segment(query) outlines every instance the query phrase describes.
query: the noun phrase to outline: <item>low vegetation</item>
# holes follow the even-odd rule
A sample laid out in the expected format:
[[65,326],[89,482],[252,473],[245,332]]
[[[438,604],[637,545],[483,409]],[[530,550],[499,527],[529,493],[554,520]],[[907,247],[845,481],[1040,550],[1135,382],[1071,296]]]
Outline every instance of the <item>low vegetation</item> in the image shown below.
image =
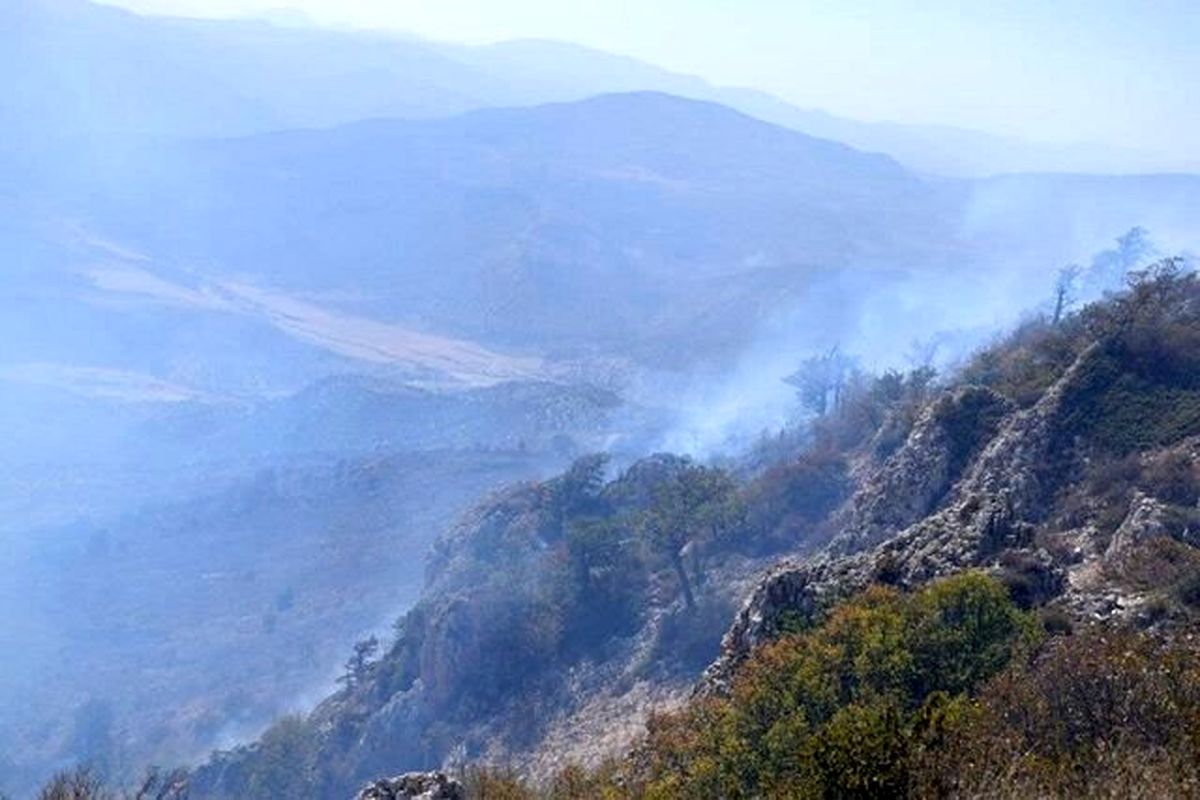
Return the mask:
[[651,726],[643,754],[646,797],[873,796],[907,794],[919,781],[921,764],[966,713],[975,690],[1036,641],[1035,622],[1010,602],[1002,584],[975,573],[941,581],[909,596],[880,586],[832,610],[819,625],[786,637],[759,650],[742,669],[729,698],[699,700],[683,712],[658,718]]
[[1192,796],[1200,784],[1200,661],[1193,641],[1160,639],[1128,629],[1088,628],[1051,635],[1044,620],[1017,608],[1000,582],[978,572],[943,579],[909,595],[878,586],[828,611],[819,622],[760,649],[741,669],[728,697],[697,699],[681,711],[654,719],[644,743],[625,760],[594,771],[569,768],[544,787],[534,788],[505,772],[474,771],[468,778],[473,797],[566,800],[598,798],[759,797],[973,797]]

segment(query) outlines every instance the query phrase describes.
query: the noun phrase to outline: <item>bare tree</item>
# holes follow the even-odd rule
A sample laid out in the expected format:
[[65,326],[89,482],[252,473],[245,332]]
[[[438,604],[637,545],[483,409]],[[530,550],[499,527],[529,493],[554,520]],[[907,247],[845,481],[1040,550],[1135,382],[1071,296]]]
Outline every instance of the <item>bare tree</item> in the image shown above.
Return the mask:
[[87,767],[82,767],[56,775],[38,794],[38,800],[116,800],[115,795],[105,787],[104,782]]
[[947,343],[951,341],[951,335],[945,332],[937,332],[926,338],[914,338],[910,343],[905,356],[906,361],[913,372],[929,370],[933,370],[939,354]]
[[1078,265],[1072,264],[1059,269],[1055,283],[1054,296],[1053,324],[1057,325],[1069,309],[1073,306],[1077,299],[1076,292],[1077,283],[1081,273],[1081,269]]
[[104,782],[90,767],[82,766],[56,775],[38,794],[38,800],[184,800],[188,797],[187,770],[177,769],[165,772],[153,767],[148,770],[142,780],[134,787],[115,792],[107,787]]
[[182,768],[164,772],[151,767],[132,795],[128,795],[129,800],[186,800],[188,794],[187,771]]

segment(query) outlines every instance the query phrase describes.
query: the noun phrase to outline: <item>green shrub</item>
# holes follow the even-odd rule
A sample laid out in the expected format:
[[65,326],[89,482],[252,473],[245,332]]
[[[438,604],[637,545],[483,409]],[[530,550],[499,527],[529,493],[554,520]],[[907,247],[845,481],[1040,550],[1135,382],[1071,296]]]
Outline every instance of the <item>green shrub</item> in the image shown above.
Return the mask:
[[1171,451],[1151,460],[1146,466],[1138,482],[1141,489],[1147,493],[1165,502],[1181,506],[1195,507],[1200,501],[1200,465],[1187,453]]
[[1014,796],[1023,790],[1030,796],[1062,797],[1123,796],[1137,785],[1120,782],[1144,773],[1149,786],[1171,787],[1160,795],[1151,791],[1140,796],[1193,796],[1200,777],[1197,722],[1200,718],[1200,672],[1195,653],[1187,643],[1167,643],[1133,631],[1097,628],[1054,640],[1032,659],[1018,659],[980,692],[976,713],[967,718],[955,737],[928,762],[922,780],[926,786],[938,785],[960,796]]
[[649,726],[646,743],[629,764],[637,778],[625,783],[630,797],[751,797],[1124,796],[1133,785],[1147,788],[1137,796],[1193,796],[1200,783],[1200,663],[1191,640],[1163,641],[1128,630],[1093,628],[1041,642],[1033,618],[1012,606],[999,583],[976,573],[935,582],[912,596],[877,587],[833,609],[822,623],[758,649],[738,672],[730,697],[697,699],[681,712],[655,717]]
[[930,739],[943,736],[950,716],[935,711],[966,696],[1037,639],[1033,619],[1012,605],[1002,584],[982,574],[970,573],[937,582],[911,595],[878,586],[833,609],[821,624],[760,648],[741,669],[729,698],[699,701],[679,714],[658,718],[650,728],[645,757],[649,765],[648,796],[710,796],[733,797],[784,796],[897,796],[911,784],[913,764]]
[[564,635],[566,648],[575,651],[586,651],[614,636],[631,634],[641,622],[649,576],[642,549],[634,543],[632,533],[623,521],[610,517],[585,517],[572,519],[567,523],[566,544],[566,568],[561,571],[561,593],[564,616]]

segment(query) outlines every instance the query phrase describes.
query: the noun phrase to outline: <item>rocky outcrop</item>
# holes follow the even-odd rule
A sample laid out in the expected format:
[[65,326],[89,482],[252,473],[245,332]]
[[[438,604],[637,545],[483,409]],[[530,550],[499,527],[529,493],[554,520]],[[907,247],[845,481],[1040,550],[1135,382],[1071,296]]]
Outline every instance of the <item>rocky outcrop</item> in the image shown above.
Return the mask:
[[824,559],[807,562],[783,562],[761,580],[743,606],[723,640],[719,657],[707,670],[694,691],[699,695],[721,694],[727,690],[737,668],[753,650],[781,635],[788,626],[811,618],[839,594],[853,591],[869,582],[870,566],[866,559],[859,557],[849,557],[835,560]]
[[901,448],[887,459],[877,473],[854,494],[835,523],[840,532],[831,545],[832,551],[850,553],[878,543],[920,520],[937,508],[959,478],[970,459],[995,433],[1000,422],[1012,409],[1009,401],[988,388],[968,386],[947,392],[925,408]]
[[417,772],[375,781],[361,789],[354,800],[466,800],[466,792],[462,784],[440,772]]
[[1117,565],[1140,545],[1152,539],[1171,535],[1171,526],[1169,520],[1169,509],[1161,502],[1140,492],[1136,492],[1130,504],[1129,512],[1112,537],[1104,555],[1104,561],[1110,565]]
[[[700,695],[725,692],[737,668],[753,649],[835,601],[877,582],[910,586],[972,567],[1004,568],[1002,562],[1013,560],[1036,566],[1032,588],[1043,597],[1066,589],[1065,571],[1036,549],[1033,540],[1034,525],[1046,514],[1046,499],[1067,474],[1072,448],[1064,442],[1063,419],[1097,349],[1089,347],[1032,408],[1016,411],[988,390],[960,389],[935,401],[923,415],[906,442],[856,494],[845,514],[849,527],[824,552],[803,563],[782,563],[763,579],[749,597],[723,640],[721,653],[696,688]],[[961,477],[945,490],[954,477],[956,463],[961,463]],[[889,531],[906,522],[910,524],[889,536]]]

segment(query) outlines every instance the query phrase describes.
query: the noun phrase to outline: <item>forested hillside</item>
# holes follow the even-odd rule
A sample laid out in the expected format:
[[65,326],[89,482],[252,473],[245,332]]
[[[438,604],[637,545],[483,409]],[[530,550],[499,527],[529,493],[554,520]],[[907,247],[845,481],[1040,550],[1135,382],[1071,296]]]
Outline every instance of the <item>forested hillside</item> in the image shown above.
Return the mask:
[[[925,373],[848,376],[810,429],[764,445],[744,462],[713,466],[657,455],[606,479],[603,457],[588,457],[551,482],[515,487],[483,504],[434,550],[425,596],[397,625],[393,641],[365,643],[347,665],[343,689],[307,717],[282,721],[252,747],[220,755],[192,776],[197,796],[268,797],[285,780],[289,796],[348,796],[366,780],[415,768],[516,765],[531,781],[574,795],[701,796],[873,793],[1086,792],[1126,777],[1174,791],[1192,781],[1190,742],[1179,722],[1196,709],[1197,677],[1188,667],[1200,558],[1192,539],[1198,498],[1200,285],[1173,260],[1132,276],[1130,289],[1061,319],[1037,318],[940,381]],[[469,771],[477,787],[512,782],[501,773]],[[726,632],[726,621],[743,597],[749,598]]]

